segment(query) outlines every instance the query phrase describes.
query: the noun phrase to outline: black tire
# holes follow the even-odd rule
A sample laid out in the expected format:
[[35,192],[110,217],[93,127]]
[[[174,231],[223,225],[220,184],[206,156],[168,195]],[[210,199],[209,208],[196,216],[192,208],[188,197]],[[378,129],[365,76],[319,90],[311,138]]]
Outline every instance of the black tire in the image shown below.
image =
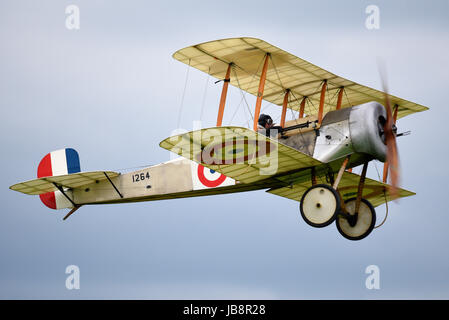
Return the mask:
[[[365,223],[365,229],[364,231],[362,227],[363,232],[357,235],[352,234],[352,235],[345,231],[351,230],[350,228],[360,227],[359,222],[363,221],[357,217],[357,220],[354,226],[350,226],[347,219],[343,215],[339,215],[336,221],[336,225],[339,232],[342,236],[350,240],[356,241],[361,240],[368,236],[374,228],[376,221],[376,215],[375,210],[371,203],[362,197],[361,202],[362,207],[362,203],[367,206],[364,208],[367,209],[364,214],[370,214],[371,218],[371,222],[369,224]],[[349,204],[351,202],[356,201],[356,198],[352,198],[345,201],[345,204]],[[363,217],[364,222],[366,222],[367,217]],[[357,229],[352,229],[355,231]]]
[[[300,212],[302,217],[307,224],[313,227],[320,228],[325,227],[329,225],[336,220],[337,216],[340,211],[340,206],[341,206],[339,194],[330,186],[325,184],[318,184],[309,188],[303,195],[301,199],[300,206]],[[304,207],[305,199],[310,192],[321,188],[330,191],[335,199],[335,210],[331,210],[330,217],[328,220],[321,223],[317,223],[312,221],[308,218],[304,212]],[[329,208],[333,208],[333,204],[332,206]],[[319,203],[317,203],[318,208]]]

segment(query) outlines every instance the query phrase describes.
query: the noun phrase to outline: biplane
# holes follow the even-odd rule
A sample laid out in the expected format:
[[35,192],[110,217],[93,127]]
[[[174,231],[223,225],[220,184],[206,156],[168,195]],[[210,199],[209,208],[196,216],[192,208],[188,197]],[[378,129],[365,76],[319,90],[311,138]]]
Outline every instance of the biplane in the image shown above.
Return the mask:
[[[405,134],[397,133],[396,120],[413,113],[424,111],[429,108],[389,94],[385,85],[382,91],[364,86],[331,73],[259,39],[253,38],[233,38],[202,43],[179,50],[173,54],[174,58],[223,82],[215,127],[201,129],[169,137],[160,142],[161,147],[181,156],[173,160],[127,173],[108,171],[81,172],[79,156],[75,149],[66,148],[49,153],[39,163],[36,179],[12,185],[10,189],[31,195],[38,195],[45,205],[53,209],[71,208],[64,220],[84,205],[124,203],[223,194],[259,190],[299,202],[300,215],[308,225],[319,228],[327,226],[334,222],[341,235],[350,240],[360,240],[370,234],[376,223],[375,207],[398,198],[411,196],[416,194],[399,187],[398,149],[395,138]],[[256,97],[252,128],[222,125],[229,83],[234,86]],[[259,129],[258,124],[263,99],[282,108],[279,129],[268,132]],[[383,180],[379,181],[366,177],[368,163],[373,160],[384,162]],[[286,120],[287,108],[295,112],[295,119]],[[360,175],[352,173],[352,167],[363,166]]]

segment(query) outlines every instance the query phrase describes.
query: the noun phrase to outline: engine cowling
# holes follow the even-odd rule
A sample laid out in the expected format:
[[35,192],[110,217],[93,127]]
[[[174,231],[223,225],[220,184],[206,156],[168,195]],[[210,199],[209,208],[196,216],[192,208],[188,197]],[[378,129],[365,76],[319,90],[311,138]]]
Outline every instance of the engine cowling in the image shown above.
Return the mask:
[[387,149],[383,132],[383,128],[386,120],[386,110],[382,105],[376,102],[368,103],[353,107],[351,109],[349,120],[349,126],[353,151],[359,153],[364,153],[372,155],[376,159],[385,162],[387,153]]
[[386,160],[387,150],[384,140],[383,129],[386,117],[386,112],[384,107],[380,104],[376,102],[371,102],[360,105],[328,112],[323,119],[316,142],[313,154],[313,157],[324,162],[329,162],[353,153],[360,153],[369,155],[378,160],[383,162]]

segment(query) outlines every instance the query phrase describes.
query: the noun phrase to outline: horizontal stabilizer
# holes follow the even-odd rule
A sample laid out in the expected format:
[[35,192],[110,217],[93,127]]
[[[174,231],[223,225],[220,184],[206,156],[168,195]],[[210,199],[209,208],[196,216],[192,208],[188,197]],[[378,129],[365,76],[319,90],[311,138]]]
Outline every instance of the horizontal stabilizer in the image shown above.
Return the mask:
[[38,195],[59,190],[58,187],[67,188],[72,189],[89,185],[99,181],[107,179],[106,177],[113,178],[119,175],[119,173],[108,171],[93,171],[89,172],[82,172],[64,175],[43,177],[41,178],[27,181],[16,184],[10,187],[10,189],[16,191],[31,195]]

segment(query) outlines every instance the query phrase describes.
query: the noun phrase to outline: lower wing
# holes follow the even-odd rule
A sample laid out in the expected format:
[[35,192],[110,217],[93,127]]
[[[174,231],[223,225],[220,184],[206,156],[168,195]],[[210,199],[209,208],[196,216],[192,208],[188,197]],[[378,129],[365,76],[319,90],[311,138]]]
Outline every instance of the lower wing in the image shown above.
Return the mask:
[[[366,177],[362,197],[370,201],[373,206],[376,207],[394,199],[389,192],[389,185]],[[338,190],[341,196],[344,201],[357,196],[358,186],[360,176],[353,173],[345,172],[343,175],[338,187]],[[273,188],[266,191],[268,192],[283,197],[294,200],[299,202],[301,200],[302,196],[307,189],[313,185],[310,181],[293,184],[292,186],[277,188]],[[416,194],[412,192],[404,189],[398,189],[398,198],[412,196]]]
[[321,162],[306,154],[285,145],[247,128],[229,126],[227,127],[216,127],[194,131],[167,138],[160,143],[161,147],[200,164],[208,168],[219,172],[242,183],[248,184],[296,171],[321,165]]

